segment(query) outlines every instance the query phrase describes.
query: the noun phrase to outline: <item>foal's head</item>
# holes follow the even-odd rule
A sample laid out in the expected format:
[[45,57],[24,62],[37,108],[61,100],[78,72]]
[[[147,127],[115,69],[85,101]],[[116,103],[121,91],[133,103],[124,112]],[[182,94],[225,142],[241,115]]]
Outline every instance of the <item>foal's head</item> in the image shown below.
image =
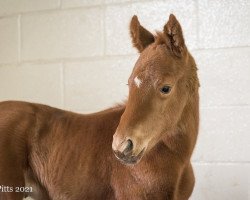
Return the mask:
[[169,20],[164,27],[163,32],[159,33],[155,36],[141,26],[136,15],[131,19],[130,30],[133,43],[140,53],[140,56],[136,63],[132,73],[128,80],[129,92],[128,100],[126,104],[126,109],[122,116],[118,127],[113,137],[113,141],[112,148],[117,158],[125,164],[135,164],[140,160],[144,153],[154,147],[160,141],[164,134],[170,134],[176,128],[188,99],[195,91],[196,78],[196,69],[194,60],[187,50],[184,40],[181,27],[174,15],[170,15]]

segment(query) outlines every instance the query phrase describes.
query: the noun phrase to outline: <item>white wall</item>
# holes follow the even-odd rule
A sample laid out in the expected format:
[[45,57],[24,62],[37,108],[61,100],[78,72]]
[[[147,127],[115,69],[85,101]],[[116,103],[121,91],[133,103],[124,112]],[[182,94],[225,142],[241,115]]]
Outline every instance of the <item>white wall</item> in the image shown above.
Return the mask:
[[201,124],[199,140],[193,158],[197,183],[191,200],[225,200],[230,199],[245,200],[249,198],[250,192],[250,0],[177,0],[155,1],[143,0],[139,1],[125,0],[6,0],[0,0],[0,100],[15,99],[38,102],[79,112],[93,112],[109,106],[126,98],[127,92],[126,81],[138,56],[131,44],[128,31],[128,24],[132,14],[137,14],[142,24],[152,31],[156,29],[161,30],[170,13],[174,13],[182,24],[187,44],[196,59],[198,65],[201,84]]

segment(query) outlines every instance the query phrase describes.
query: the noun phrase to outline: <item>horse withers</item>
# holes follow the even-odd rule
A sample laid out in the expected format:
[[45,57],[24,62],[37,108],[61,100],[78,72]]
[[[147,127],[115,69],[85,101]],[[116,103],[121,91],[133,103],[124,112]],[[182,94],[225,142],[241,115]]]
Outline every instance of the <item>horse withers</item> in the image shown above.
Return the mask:
[[190,160],[197,139],[199,118],[199,97],[198,92],[199,84],[196,65],[185,44],[181,27],[175,16],[171,14],[168,21],[163,30],[154,35],[141,26],[136,15],[131,19],[130,30],[133,44],[138,50],[140,55],[128,80],[129,94],[126,103],[114,107],[97,113],[85,115],[69,112],[43,105],[23,102],[9,101],[0,103],[0,200],[20,200],[26,195],[30,196],[37,200],[69,200],[92,199],[154,199],[185,200],[189,198],[194,186],[194,176]]

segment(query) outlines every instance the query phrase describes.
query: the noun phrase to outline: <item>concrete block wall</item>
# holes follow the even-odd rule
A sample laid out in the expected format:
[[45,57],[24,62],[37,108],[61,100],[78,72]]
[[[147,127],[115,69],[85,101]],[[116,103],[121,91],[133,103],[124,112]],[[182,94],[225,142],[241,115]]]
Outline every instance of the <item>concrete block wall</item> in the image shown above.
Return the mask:
[[87,113],[101,110],[125,99],[128,92],[126,84],[129,75],[138,56],[130,41],[128,29],[128,23],[133,14],[137,14],[142,24],[151,31],[160,30],[166,22],[170,13],[174,13],[182,24],[187,45],[197,61],[201,85],[200,91],[201,97],[201,119],[200,134],[193,158],[196,177],[196,186],[191,200],[220,200],[235,199],[243,200],[250,199],[250,32],[250,0],[244,0],[133,0],[5,0],[0,0],[0,101],[11,99],[29,101],[42,103],[73,111]]

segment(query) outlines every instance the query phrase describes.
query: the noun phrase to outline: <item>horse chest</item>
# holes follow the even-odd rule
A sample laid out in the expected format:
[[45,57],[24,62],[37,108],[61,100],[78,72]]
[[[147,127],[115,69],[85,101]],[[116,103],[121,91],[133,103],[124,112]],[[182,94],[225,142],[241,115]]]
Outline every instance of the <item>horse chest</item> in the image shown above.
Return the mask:
[[163,170],[159,171],[158,169],[141,169],[139,170],[135,170],[131,172],[132,178],[134,183],[138,185],[144,189],[144,191],[149,192],[149,193],[153,191],[153,192],[165,190],[163,189],[168,185],[169,179],[167,170]]
[[168,166],[164,166],[160,169],[153,166],[149,166],[145,167],[145,165],[139,165],[139,167],[126,167],[119,172],[115,174],[112,179],[113,183],[113,187],[115,191],[115,195],[117,199],[124,199],[128,198],[132,196],[138,199],[165,199],[171,184],[171,175],[167,172]]

